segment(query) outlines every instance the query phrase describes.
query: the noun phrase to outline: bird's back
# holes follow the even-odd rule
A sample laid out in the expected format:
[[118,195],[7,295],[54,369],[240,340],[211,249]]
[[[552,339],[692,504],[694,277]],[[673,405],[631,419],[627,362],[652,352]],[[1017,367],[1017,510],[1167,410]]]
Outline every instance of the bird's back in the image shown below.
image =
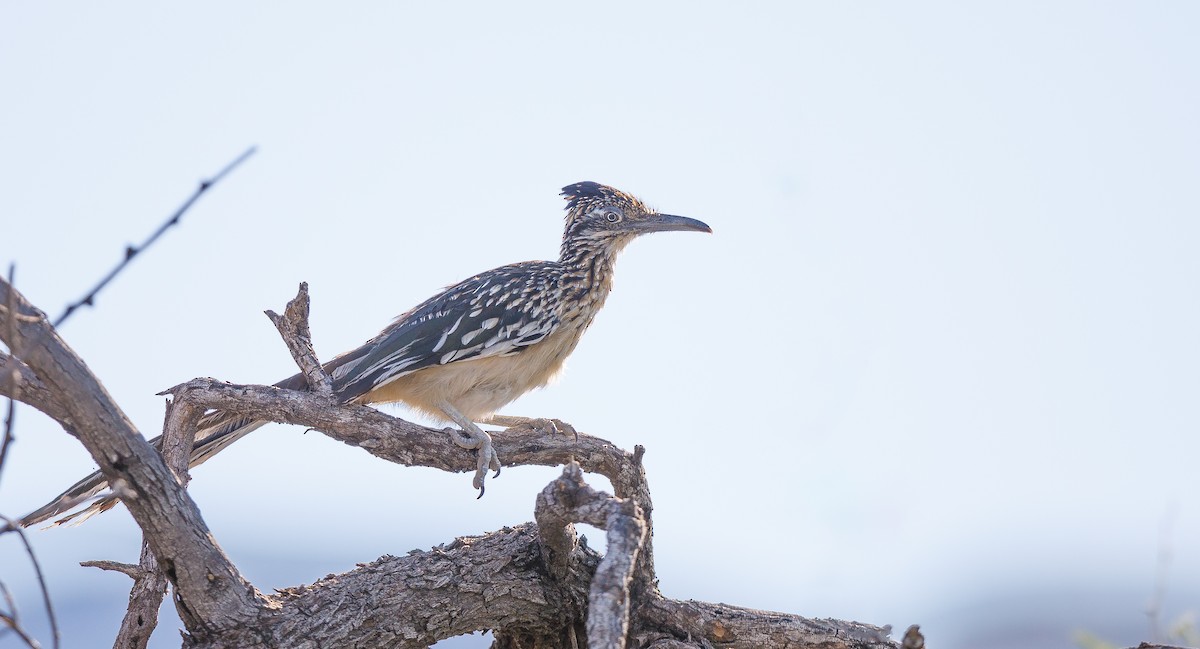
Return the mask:
[[[412,395],[430,391],[440,395],[464,395],[476,389],[496,393],[496,397],[479,399],[489,403],[507,391],[516,391],[505,403],[520,394],[521,384],[543,385],[561,364],[561,358],[574,347],[560,336],[549,348],[534,353],[562,324],[563,267],[559,262],[537,261],[506,265],[474,276],[448,288],[397,318],[391,325],[361,347],[332,361],[335,388],[345,401],[368,402],[404,401],[428,411],[426,400]],[[548,357],[516,376],[505,378],[519,365],[502,361],[519,355],[527,362],[530,354]],[[421,389],[426,381],[438,384]]]

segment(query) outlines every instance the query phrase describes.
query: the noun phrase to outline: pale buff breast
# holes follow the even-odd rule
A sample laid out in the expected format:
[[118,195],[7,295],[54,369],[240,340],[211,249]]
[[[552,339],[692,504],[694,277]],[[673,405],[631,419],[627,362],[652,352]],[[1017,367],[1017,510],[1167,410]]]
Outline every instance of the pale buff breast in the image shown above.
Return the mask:
[[371,392],[371,401],[377,403],[402,402],[438,419],[446,419],[435,402],[442,397],[474,422],[484,419],[529,390],[547,385],[561,369],[566,358],[578,343],[583,328],[564,327],[518,355],[460,361],[426,368],[401,377]]

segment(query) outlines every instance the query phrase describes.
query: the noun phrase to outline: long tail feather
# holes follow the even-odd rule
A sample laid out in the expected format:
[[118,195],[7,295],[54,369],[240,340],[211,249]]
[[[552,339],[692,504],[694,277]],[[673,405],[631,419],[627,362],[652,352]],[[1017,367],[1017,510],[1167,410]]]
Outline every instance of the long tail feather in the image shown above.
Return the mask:
[[[255,420],[223,412],[215,412],[205,416],[197,433],[197,441],[193,447],[189,467],[197,466],[245,435],[268,422],[261,420]],[[98,470],[81,480],[47,504],[20,519],[19,524],[24,527],[35,525],[72,509],[106,491],[109,486],[103,475]],[[118,499],[115,495],[107,494],[91,503],[88,507],[54,522],[51,527],[74,521],[78,524],[97,514],[112,508]],[[150,443],[157,449],[161,449],[161,437],[156,437]]]
[[[50,526],[57,526],[72,521],[80,523],[94,515],[112,508],[118,499],[115,495],[101,493],[108,489],[107,479],[97,471],[78,482],[49,503],[23,517],[18,523],[24,527],[35,525],[72,509],[91,499],[91,504],[86,508],[62,518]],[[268,422],[215,410],[204,416],[199,425],[189,467],[197,466],[239,439]],[[335,377],[335,386],[344,401],[350,402],[358,395],[342,393],[348,381],[346,374],[376,347],[378,339],[387,334],[387,329],[376,338],[356,349],[338,356],[324,365],[325,370]],[[290,390],[303,390],[306,384],[303,374],[296,374],[275,384],[279,388]],[[161,451],[161,436],[151,440],[151,444]]]

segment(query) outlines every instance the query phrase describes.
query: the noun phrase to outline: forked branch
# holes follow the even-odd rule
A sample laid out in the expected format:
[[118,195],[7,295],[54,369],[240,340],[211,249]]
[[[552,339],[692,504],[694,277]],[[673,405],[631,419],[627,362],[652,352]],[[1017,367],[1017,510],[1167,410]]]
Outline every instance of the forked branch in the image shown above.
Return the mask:
[[593,577],[589,591],[587,634],[589,646],[623,649],[628,635],[630,615],[630,589],[635,563],[648,527],[638,506],[631,500],[619,499],[593,489],[584,482],[582,471],[577,463],[571,462],[564,468],[562,476],[550,483],[538,496],[535,510],[543,556],[551,575],[562,580],[569,574],[571,555],[579,551],[572,523],[585,523],[607,530],[607,551]]

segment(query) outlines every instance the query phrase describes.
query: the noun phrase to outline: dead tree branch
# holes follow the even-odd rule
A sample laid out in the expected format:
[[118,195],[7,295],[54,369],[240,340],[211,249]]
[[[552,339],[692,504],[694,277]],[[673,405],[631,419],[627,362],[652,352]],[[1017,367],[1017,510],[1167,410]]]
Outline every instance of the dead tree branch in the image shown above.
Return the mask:
[[[42,385],[47,396],[21,396],[62,411],[111,483],[127,485],[122,496],[168,580],[174,584],[190,647],[425,647],[444,638],[484,629],[496,630],[495,647],[710,647],[895,649],[883,630],[865,625],[661,598],[656,589],[650,553],[650,501],[639,449],[630,454],[595,436],[554,435],[535,426],[517,426],[495,434],[496,448],[508,464],[569,465],[535,507],[540,524],[528,523],[398,558],[387,556],[350,572],[266,596],[247,583],[217,547],[186,492],[159,455],[137,433],[97,381],[36,310],[6,284],[0,283],[0,301],[16,296],[18,308],[7,315],[23,315],[18,337],[40,336],[41,344],[13,360]],[[185,456],[196,415],[211,408],[311,428],[393,462],[460,472],[475,471],[476,459],[450,441],[444,431],[418,426],[366,407],[333,404],[328,396],[264,386],[234,385],[198,378],[169,390],[173,406],[167,417],[167,435],[185,441],[177,447]],[[579,520],[607,529],[609,551],[604,559],[563,531]],[[612,482],[617,498],[595,491],[582,482],[582,470],[602,474]],[[288,344],[303,367],[311,353],[311,344]],[[151,578],[153,567],[121,567],[139,580]],[[284,337],[300,337],[294,322],[281,328]],[[311,384],[320,387],[324,379],[309,372]]]
[[145,573],[144,568],[139,564],[130,564],[121,562],[106,560],[87,560],[79,563],[83,567],[90,567],[97,568],[101,570],[116,572],[123,574],[133,579],[140,579]]
[[[22,361],[23,354],[18,340],[30,348],[42,348],[42,336],[50,334],[81,306],[93,306],[96,296],[139,254],[153,245],[165,231],[177,224],[192,205],[211,187],[231,172],[256,151],[251,147],[229,163],[214,176],[201,182],[195,192],[139,246],[128,245],[120,262],[107,274],[79,301],[69,304],[51,328],[45,321],[45,315],[35,309],[28,313],[22,313],[23,300],[13,288],[14,266],[10,266],[0,311],[7,325],[2,337],[12,353],[8,355],[0,354],[0,391],[9,396],[0,451],[0,474],[3,469],[13,434],[16,401],[28,400],[61,423],[66,430],[77,437],[73,410],[57,400],[56,395],[79,395],[46,387]],[[15,530],[20,533],[38,575],[53,634],[55,648],[59,646],[60,636],[52,604],[33,551],[23,533],[7,518],[0,533]],[[146,579],[155,582],[150,591],[158,590],[157,596],[149,595],[154,600],[152,614],[155,619],[165,583],[154,569],[154,556],[146,545],[142,552],[142,564],[148,570]],[[18,323],[37,325],[33,335],[18,335]],[[138,594],[149,581],[138,578],[133,592]],[[188,440],[188,450],[183,457],[183,471],[186,476],[187,453],[191,446]],[[149,632],[144,640],[126,645],[144,647]],[[140,625],[145,619],[140,612],[136,619]],[[130,615],[134,615],[134,603],[131,595]],[[143,609],[151,605],[147,600],[139,605]],[[23,390],[32,393],[23,399]],[[122,639],[126,636],[123,624]],[[153,619],[148,628],[153,629]]]
[[593,489],[584,482],[582,471],[577,463],[571,462],[564,469],[562,476],[549,484],[538,496],[535,511],[544,558],[551,575],[561,580],[569,573],[571,556],[578,548],[572,523],[585,523],[607,530],[607,551],[593,577],[589,593],[587,636],[589,646],[623,649],[628,635],[630,612],[630,584],[637,556],[647,529],[641,511],[633,501],[615,498]]
[[[129,603],[114,645],[114,649],[145,649],[157,624],[158,613],[168,582],[167,575],[160,567],[149,541],[143,539],[138,569],[129,598]],[[188,404],[168,401],[166,405],[163,439],[161,451],[166,464],[181,486],[186,486],[189,479],[188,466],[197,426],[203,411]]]
[[297,296],[287,303],[283,317],[271,310],[264,311],[269,319],[274,323],[298,366],[305,377],[310,391],[319,396],[328,399],[333,399],[332,381],[317,358],[313,348],[308,320],[310,303],[307,282],[301,282]]
[[44,384],[37,377],[29,367],[9,354],[0,352],[0,394],[7,396],[11,395],[14,400],[23,402],[46,414],[63,426],[66,431],[74,436],[74,424],[62,400]]
[[[691,638],[697,641],[693,646],[717,646],[734,649],[786,647],[896,647],[887,637],[891,630],[856,622],[828,619],[812,619],[786,614],[690,600],[683,601],[658,598],[644,604],[637,610],[644,628],[635,630],[635,634],[643,638],[653,637],[664,629],[673,630],[676,638]],[[701,639],[709,644],[700,644]]]
[[[51,630],[53,646],[56,649],[60,646],[61,636],[56,615],[42,568],[31,545],[25,532],[10,519],[0,516],[0,520],[4,523],[0,533],[15,532],[19,538],[33,568],[39,587]],[[30,639],[21,628],[17,614],[16,606],[8,592],[7,587],[4,587],[4,594],[9,606],[9,614],[4,616],[2,621],[32,647],[40,647],[39,643]]]
[[[314,584],[279,591],[279,601],[285,610],[304,614],[283,615],[274,639],[279,647],[313,648],[319,646],[422,648],[442,639],[483,629],[557,629],[564,625],[563,608],[555,604],[568,596],[563,586],[540,569],[541,562],[536,525],[529,523],[476,537],[465,537],[426,552],[415,551],[404,557],[386,556],[351,572],[327,578]],[[587,579],[587,564],[580,566],[579,580]],[[592,552],[590,568],[599,561]]]
[[[0,383],[5,389],[8,396],[7,411],[4,422],[3,438],[0,442],[0,474],[2,474],[8,455],[9,448],[14,439],[15,405],[23,391],[29,393],[31,398],[53,401],[44,386],[24,367],[13,358],[10,364],[6,355],[0,354]],[[24,531],[7,517],[0,515],[0,535],[14,531],[21,541],[37,579],[52,635],[53,647],[58,649],[61,639],[57,617],[41,565]],[[18,314],[19,302],[14,292],[6,296],[0,309],[5,317],[6,344],[13,350],[20,349],[15,344],[19,322],[31,320]],[[0,621],[32,647],[41,646],[23,630],[18,614],[16,605],[4,583],[0,581],[9,612],[0,617]],[[11,285],[15,275],[15,266],[10,264],[7,283]],[[61,405],[55,402],[53,408]]]
[[6,282],[0,280],[0,302],[15,302],[17,308],[5,315],[18,321],[16,340],[6,334],[6,326],[0,329],[10,350],[21,349],[20,340],[38,340],[38,344],[23,351],[21,359],[52,393],[57,394],[78,436],[111,484],[125,483],[130,493],[123,499],[180,596],[180,616],[193,622],[197,629],[222,630],[254,623],[265,606],[263,598],[241,575],[213,540],[196,506],[159,455],[140,434],[79,357],[64,343],[44,316]]
[[4,625],[6,632],[12,632],[27,646],[33,649],[40,649],[40,643],[25,629],[20,617],[16,602],[6,585],[0,580],[0,594],[4,601],[6,608],[0,610],[0,624]]

